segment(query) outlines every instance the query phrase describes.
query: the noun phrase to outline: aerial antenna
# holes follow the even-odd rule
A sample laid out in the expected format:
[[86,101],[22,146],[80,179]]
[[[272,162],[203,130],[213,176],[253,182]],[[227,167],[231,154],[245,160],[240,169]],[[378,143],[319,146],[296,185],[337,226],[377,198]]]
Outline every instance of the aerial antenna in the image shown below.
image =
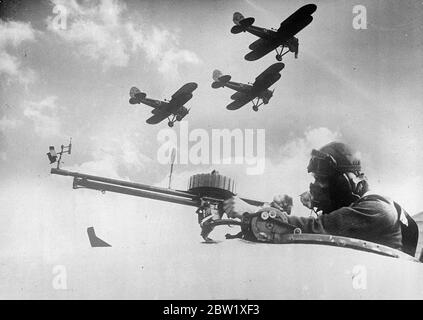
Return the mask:
[[[71,145],[72,138],[70,138],[69,145],[66,146],[62,145],[61,146],[61,151],[57,153],[56,152],[54,146],[50,146],[47,155],[50,161],[50,164],[57,162],[57,169],[59,169],[61,161],[62,155],[65,153],[71,154],[71,150],[72,144]],[[59,155],[59,159],[58,157]]]
[[171,157],[171,164],[169,178],[169,182],[168,189],[171,189],[171,180],[173,171],[173,167],[176,156],[176,149],[175,146],[172,150]]

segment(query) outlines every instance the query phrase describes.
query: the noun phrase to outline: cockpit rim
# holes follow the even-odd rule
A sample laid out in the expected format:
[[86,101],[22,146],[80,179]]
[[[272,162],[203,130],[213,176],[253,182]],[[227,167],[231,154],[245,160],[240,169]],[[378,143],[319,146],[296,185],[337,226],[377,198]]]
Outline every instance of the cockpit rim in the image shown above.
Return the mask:
[[300,234],[287,234],[282,236],[277,240],[275,240],[274,244],[308,244],[327,245],[346,248],[368,252],[386,256],[394,258],[403,259],[416,262],[420,262],[418,259],[403,252],[397,249],[391,248],[391,247],[375,243],[370,241],[353,238],[323,234],[312,234],[302,233]]

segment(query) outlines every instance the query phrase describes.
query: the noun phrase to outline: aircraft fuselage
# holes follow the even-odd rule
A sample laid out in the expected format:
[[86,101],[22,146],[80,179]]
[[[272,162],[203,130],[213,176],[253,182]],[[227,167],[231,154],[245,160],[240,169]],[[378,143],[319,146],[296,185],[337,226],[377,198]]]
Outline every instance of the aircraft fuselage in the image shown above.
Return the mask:
[[[259,42],[262,40],[267,41],[267,40],[276,42],[280,45],[283,45],[289,48],[291,52],[295,52],[297,50],[298,44],[298,40],[299,39],[294,36],[293,36],[287,40],[282,40],[283,36],[284,35],[282,35],[276,31],[270,30],[265,28],[254,26],[250,26],[246,28],[246,31],[260,38],[258,41]],[[252,50],[256,49],[254,43],[248,47]]]
[[153,108],[162,108],[166,107],[169,103],[164,101],[156,100],[157,99],[143,98],[145,99],[141,99],[140,102]]
[[225,86],[230,88],[236,91],[245,93],[249,93],[253,87],[252,85],[246,84],[231,81],[227,81],[223,86],[225,87]]
[[262,27],[254,26],[250,26],[246,28],[246,31],[258,37],[263,39],[270,40],[278,39],[278,33],[272,30],[267,29]]
[[[228,87],[238,92],[240,92],[245,93],[249,95],[251,99],[253,99],[257,97],[261,98],[265,104],[267,104],[274,93],[272,91],[268,89],[268,86],[262,87],[264,86],[259,86],[261,87],[235,82],[229,81],[227,82],[226,82],[224,86]],[[272,79],[270,85],[277,81],[280,77],[280,73],[277,79]]]

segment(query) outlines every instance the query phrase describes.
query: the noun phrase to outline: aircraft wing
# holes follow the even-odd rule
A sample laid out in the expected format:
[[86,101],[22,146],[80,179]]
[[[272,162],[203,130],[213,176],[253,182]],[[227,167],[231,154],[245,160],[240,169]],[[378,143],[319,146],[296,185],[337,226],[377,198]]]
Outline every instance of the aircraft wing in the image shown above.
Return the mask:
[[170,116],[171,114],[170,112],[164,111],[162,112],[158,112],[156,113],[151,117],[146,120],[146,123],[151,124],[157,124],[164,120],[166,118]]
[[282,22],[277,32],[281,38],[281,41],[286,41],[304,28],[312,22],[313,18],[311,15],[317,10],[317,6],[313,4],[309,4],[300,8],[286,19]]
[[254,61],[259,59],[272,51],[278,47],[281,43],[279,40],[269,40],[264,42],[258,46],[253,50],[246,54],[244,58],[248,61]]
[[251,95],[247,94],[242,94],[244,95],[239,95],[237,100],[234,101],[225,107],[229,110],[236,110],[242,107],[253,99],[255,97],[251,97]]
[[266,89],[269,87],[278,80],[279,80],[281,70],[285,67],[284,63],[280,62],[278,63],[273,64],[264,71],[258,76],[257,76],[253,85],[255,88],[259,88]]
[[193,97],[192,93],[198,86],[196,83],[192,82],[184,85],[177,91],[173,94],[170,101],[169,102],[170,104],[175,105],[181,106],[183,105]]

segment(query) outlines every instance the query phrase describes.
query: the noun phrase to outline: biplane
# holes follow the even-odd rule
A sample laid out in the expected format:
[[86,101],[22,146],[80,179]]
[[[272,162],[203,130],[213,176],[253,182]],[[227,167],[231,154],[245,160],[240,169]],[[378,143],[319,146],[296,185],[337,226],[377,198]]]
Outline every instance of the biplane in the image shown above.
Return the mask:
[[147,98],[147,94],[142,92],[137,88],[133,86],[130,90],[130,95],[129,104],[138,104],[142,103],[153,108],[151,112],[153,115],[145,121],[149,124],[157,124],[167,118],[169,127],[173,127],[175,121],[180,121],[191,111],[183,105],[193,97],[193,91],[199,86],[195,83],[191,82],[186,84],[173,94],[170,100],[164,100],[164,101]]
[[251,51],[243,57],[248,61],[256,61],[274,50],[276,51],[276,58],[278,61],[282,61],[282,57],[289,52],[293,52],[296,58],[298,57],[299,45],[299,40],[294,36],[300,31],[313,21],[312,14],[316,11],[317,7],[315,4],[309,4],[300,8],[281,23],[279,29],[268,29],[252,25],[255,20],[253,17],[245,18],[240,12],[235,12],[233,16],[233,21],[236,25],[231,28],[231,33],[236,34],[246,31],[260,38],[254,42],[250,44],[249,48]]
[[258,112],[258,107],[264,104],[268,104],[273,94],[274,90],[269,90],[269,87],[279,80],[281,76],[280,71],[284,68],[285,64],[280,62],[272,65],[259,75],[252,84],[247,84],[231,81],[231,75],[223,75],[221,71],[215,69],[212,76],[214,81],[211,86],[215,89],[223,87],[227,87],[237,91],[230,97],[234,101],[225,107],[229,110],[237,110],[249,102],[253,102],[253,110]]

